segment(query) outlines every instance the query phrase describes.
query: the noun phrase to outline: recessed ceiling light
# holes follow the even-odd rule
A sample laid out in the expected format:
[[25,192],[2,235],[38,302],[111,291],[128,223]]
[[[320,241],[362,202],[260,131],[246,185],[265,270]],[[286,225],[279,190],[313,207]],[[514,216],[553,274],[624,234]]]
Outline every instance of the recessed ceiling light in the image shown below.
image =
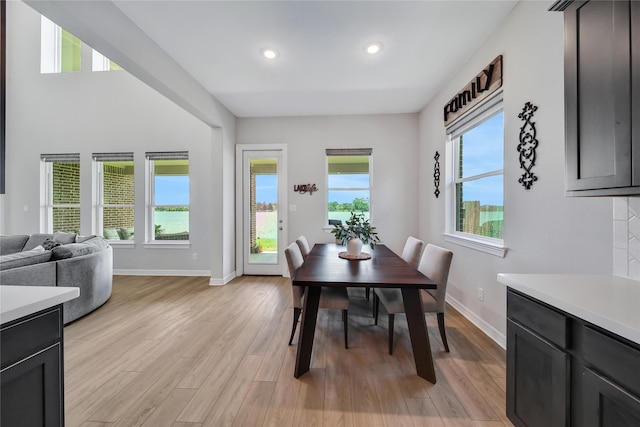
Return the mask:
[[370,43],[365,47],[365,51],[371,55],[379,53],[382,49],[383,45],[379,42],[372,42],[374,43]]
[[274,59],[278,57],[279,55],[278,51],[276,49],[270,48],[263,48],[261,51],[262,55],[267,59]]

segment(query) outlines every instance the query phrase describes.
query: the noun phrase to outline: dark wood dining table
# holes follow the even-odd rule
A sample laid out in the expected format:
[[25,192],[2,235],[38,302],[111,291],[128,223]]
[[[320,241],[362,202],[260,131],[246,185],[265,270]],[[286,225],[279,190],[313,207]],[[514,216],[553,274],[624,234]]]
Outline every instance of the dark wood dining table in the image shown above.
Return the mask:
[[373,251],[365,245],[364,250],[372,255],[371,259],[363,260],[351,260],[340,258],[338,254],[346,249],[343,245],[331,244],[315,244],[292,280],[293,285],[307,287],[302,317],[302,322],[297,350],[294,377],[299,378],[309,370],[315,332],[316,321],[321,291],[321,287],[377,287],[400,288],[402,292],[410,337],[417,371],[417,375],[432,383],[436,383],[433,360],[419,290],[424,289],[435,289],[437,284],[410,265],[383,244],[378,244]]

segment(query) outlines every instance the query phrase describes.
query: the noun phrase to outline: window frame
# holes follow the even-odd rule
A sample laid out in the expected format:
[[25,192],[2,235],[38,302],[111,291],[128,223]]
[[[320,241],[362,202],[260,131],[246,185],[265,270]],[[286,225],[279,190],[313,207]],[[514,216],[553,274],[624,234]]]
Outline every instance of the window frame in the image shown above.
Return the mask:
[[[53,163],[78,163],[80,169],[80,153],[68,153],[66,154],[41,154],[41,232],[50,234],[56,231],[61,231],[70,232],[75,230],[54,230],[53,221],[53,212],[55,208],[71,208],[78,209],[80,222],[76,232],[80,233],[82,220],[82,211],[80,193],[79,196],[79,202],[76,204],[55,204],[53,192]],[[78,187],[80,189],[82,184],[79,170]]]
[[96,50],[92,48],[92,55],[91,59],[92,65],[92,72],[117,71],[124,70],[120,66],[113,61]]
[[[104,231],[104,208],[132,208],[134,211],[134,232],[135,230],[135,161],[133,152],[123,152],[119,153],[92,153],[94,184],[94,222],[93,233],[97,235],[103,235]],[[104,204],[104,162],[116,162],[121,161],[134,162],[134,202],[131,204]],[[135,235],[133,240],[119,240],[107,239],[113,245],[135,245]]]
[[[471,176],[460,178],[458,173],[460,158],[458,137],[498,114],[504,112],[503,93],[501,89],[446,128],[446,146],[445,153],[448,160],[445,174],[446,180],[445,203],[445,230],[443,234],[445,241],[474,249],[500,257],[504,257],[507,250],[504,238],[500,239],[488,237],[476,234],[457,231],[456,227],[457,221],[457,195],[456,188],[457,184],[476,180],[492,176],[503,176],[503,207],[505,203],[504,178],[504,145],[503,149],[503,169],[486,172]],[[503,142],[504,140],[504,127],[503,129]]]
[[[145,153],[145,191],[145,244],[145,248],[168,248],[185,249],[190,247],[191,229],[191,183],[189,180],[189,190],[190,196],[188,205],[162,205],[155,204],[155,177],[154,164],[155,160],[185,160],[189,161],[189,177],[191,177],[191,164],[188,151],[173,151],[169,152],[149,152]],[[155,240],[154,215],[156,207],[182,207],[187,206],[189,209],[189,240]]]
[[[82,41],[77,37],[43,15],[41,15],[41,34],[40,69],[40,74],[60,74],[78,72],[82,71]],[[62,66],[64,62],[63,53],[63,31],[78,41],[79,68],[67,71],[64,71]]]
[[[330,191],[335,190],[353,191],[356,190],[367,190],[369,193],[369,220],[372,225],[373,223],[373,152],[372,148],[354,148],[350,149],[325,149],[325,172],[326,186],[327,190],[325,194],[325,225],[323,228],[326,232],[333,230],[334,226],[329,224],[329,195]],[[345,188],[342,187],[336,188],[329,186],[329,156],[359,156],[369,156],[368,167],[369,182],[367,188],[363,187]]]

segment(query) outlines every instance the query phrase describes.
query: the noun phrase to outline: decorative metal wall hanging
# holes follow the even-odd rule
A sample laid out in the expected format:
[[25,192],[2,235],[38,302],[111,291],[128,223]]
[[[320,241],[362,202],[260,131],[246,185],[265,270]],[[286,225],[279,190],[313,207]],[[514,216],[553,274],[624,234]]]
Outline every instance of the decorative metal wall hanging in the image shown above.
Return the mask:
[[294,185],[294,191],[303,194],[308,192],[310,196],[311,194],[312,196],[313,192],[318,191],[318,189],[315,184],[297,184],[299,185]]
[[531,186],[538,178],[531,170],[535,164],[536,158],[536,150],[538,146],[538,141],[536,138],[536,133],[535,122],[530,121],[538,107],[526,102],[522,111],[518,116],[524,123],[520,130],[519,139],[519,143],[517,147],[519,154],[520,167],[525,171],[518,181],[528,190]]
[[434,193],[436,197],[437,199],[440,193],[439,187],[440,179],[440,173],[439,158],[440,156],[438,151],[436,151],[434,158],[435,162],[434,167],[434,175],[433,173],[435,189]]

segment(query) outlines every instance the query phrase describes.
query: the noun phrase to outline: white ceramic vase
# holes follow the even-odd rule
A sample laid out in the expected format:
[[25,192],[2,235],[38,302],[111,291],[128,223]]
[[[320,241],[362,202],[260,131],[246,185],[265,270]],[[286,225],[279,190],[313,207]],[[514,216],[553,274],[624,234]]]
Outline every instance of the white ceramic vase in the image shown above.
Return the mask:
[[350,239],[349,239],[347,243],[347,252],[349,256],[357,256],[361,254],[363,244],[360,238],[355,237]]

